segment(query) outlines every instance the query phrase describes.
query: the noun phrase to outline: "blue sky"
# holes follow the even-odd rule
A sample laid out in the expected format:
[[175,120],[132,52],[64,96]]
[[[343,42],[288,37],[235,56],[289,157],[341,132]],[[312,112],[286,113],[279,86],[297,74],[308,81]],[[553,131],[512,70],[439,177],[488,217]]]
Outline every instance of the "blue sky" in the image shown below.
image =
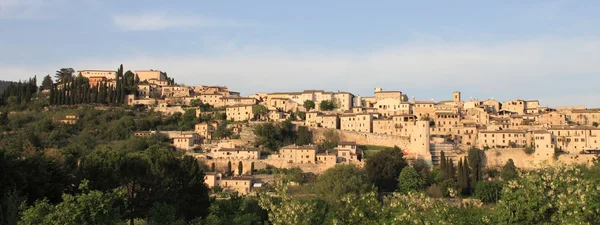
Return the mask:
[[188,84],[226,85],[247,95],[257,92],[292,91],[308,89],[342,90],[365,96],[372,95],[373,88],[381,87],[387,90],[400,90],[419,99],[448,100],[455,89],[463,92],[463,99],[539,99],[543,105],[554,107],[565,105],[585,105],[589,107],[600,107],[600,13],[600,1],[299,1],[245,1],[31,0],[0,0],[0,80],[16,80],[35,75],[42,76],[63,67],[72,67],[76,69],[116,69],[121,62],[128,69],[159,69],[165,71],[178,82]]

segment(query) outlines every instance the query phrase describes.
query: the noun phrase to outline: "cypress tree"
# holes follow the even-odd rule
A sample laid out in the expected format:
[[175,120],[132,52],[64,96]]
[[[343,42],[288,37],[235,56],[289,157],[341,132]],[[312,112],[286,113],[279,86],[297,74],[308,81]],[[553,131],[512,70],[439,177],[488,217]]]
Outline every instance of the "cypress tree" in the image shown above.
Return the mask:
[[251,163],[250,174],[253,175],[254,175],[254,171],[255,167],[254,162]]
[[463,167],[462,158],[458,160],[457,177],[457,182],[459,186],[462,190],[463,176]]
[[211,163],[211,172],[215,172],[216,170],[215,171],[216,167],[215,169],[215,163],[213,163],[215,162]]
[[455,173],[456,173],[454,164],[452,159],[449,159],[448,166],[449,167],[448,172],[449,176],[448,174],[448,179],[453,180],[455,179]]
[[447,173],[446,172],[447,168],[445,154],[443,151],[441,151],[440,156],[440,171],[442,174],[442,178],[444,181],[447,177]]
[[464,184],[463,184],[466,190],[465,190],[468,194],[470,185],[469,176],[470,171],[469,173],[468,159],[466,157],[463,162],[463,169],[464,181],[463,179]]
[[241,161],[239,161],[238,166],[238,176],[241,176],[243,171],[243,166]]
[[227,165],[227,172],[226,170],[227,176],[231,176],[232,174],[232,165],[230,160]]

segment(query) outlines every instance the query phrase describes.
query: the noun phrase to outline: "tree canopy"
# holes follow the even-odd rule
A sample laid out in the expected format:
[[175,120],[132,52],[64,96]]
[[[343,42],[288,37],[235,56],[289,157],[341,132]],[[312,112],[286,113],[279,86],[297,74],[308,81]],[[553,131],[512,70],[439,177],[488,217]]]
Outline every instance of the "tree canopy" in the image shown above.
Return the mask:
[[396,147],[392,148],[387,148],[378,152],[371,157],[366,162],[365,168],[369,179],[380,191],[385,192],[392,192],[397,190],[398,182],[398,178],[402,170],[407,164],[403,157],[403,154],[400,148]]

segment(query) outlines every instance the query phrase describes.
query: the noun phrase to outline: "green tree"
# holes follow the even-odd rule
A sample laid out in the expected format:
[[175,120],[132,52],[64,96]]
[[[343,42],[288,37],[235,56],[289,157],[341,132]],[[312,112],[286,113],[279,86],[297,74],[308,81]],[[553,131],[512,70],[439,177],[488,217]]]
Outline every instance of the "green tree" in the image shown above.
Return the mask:
[[56,75],[55,75],[57,83],[61,83],[64,84],[73,80],[74,80],[74,74],[75,72],[73,68],[61,68],[60,70],[56,71]]
[[238,176],[241,176],[243,171],[243,166],[241,160],[238,164]]
[[425,182],[415,169],[407,166],[403,168],[398,179],[398,192],[403,193],[407,193],[411,191],[416,191],[420,190],[424,187],[425,183]]
[[500,176],[504,181],[512,180],[518,177],[517,167],[515,165],[513,160],[511,159],[510,158],[504,166],[503,167]]
[[150,210],[149,215],[147,222],[148,225],[187,225],[183,219],[178,218],[177,212],[176,208],[170,205],[162,203],[155,203]]
[[598,127],[600,124],[599,122],[593,122],[593,124],[591,124],[595,127]]
[[470,171],[470,181],[471,189],[475,189],[475,184],[482,179],[482,161],[481,157],[482,151],[479,149],[475,148],[471,148],[468,153],[468,159]]
[[21,214],[22,209],[25,208],[26,198],[20,195],[16,190],[12,190],[3,194],[0,198],[0,225],[16,225],[19,220],[20,220]]
[[46,224],[57,224],[71,225],[88,224],[109,225],[121,223],[119,209],[117,203],[124,200],[124,192],[120,189],[116,189],[108,192],[94,191],[87,190],[87,182],[83,181],[79,188],[84,192],[75,196],[67,194],[62,195],[63,201],[57,205],[53,205],[46,200],[37,201],[35,205],[26,210],[23,214],[22,220],[18,223],[21,225]]
[[403,157],[401,149],[397,147],[391,148],[387,148],[380,151],[367,160],[365,168],[369,179],[381,192],[394,192],[397,188],[398,182],[397,180],[402,170],[407,164]]
[[263,105],[257,104],[252,106],[252,111],[255,117],[255,119],[262,119],[267,115],[268,111],[267,107],[266,107]]
[[306,126],[299,126],[297,130],[297,135],[296,144],[299,145],[307,145],[312,143],[312,134]]
[[226,176],[232,176],[233,174],[232,169],[232,165],[230,160],[227,165]]
[[339,164],[334,167],[329,169],[319,176],[314,185],[314,189],[317,196],[331,205],[337,205],[342,197],[348,194],[355,196],[366,193],[372,190],[372,185],[364,182],[367,178],[365,171],[353,165],[341,165]]
[[215,162],[211,163],[211,172],[216,172],[215,163],[213,163]]
[[334,101],[328,100],[323,100],[325,101],[321,101],[319,105],[320,110],[325,111],[330,111],[335,109],[336,107]]
[[493,203],[497,202],[500,198],[501,193],[502,189],[502,184],[498,182],[485,181],[481,181],[477,183],[475,190],[475,196],[480,200],[485,203]]
[[49,90],[51,89],[53,85],[53,81],[50,75],[46,75],[43,80],[42,82],[42,86],[41,86],[43,90]]
[[310,100],[305,100],[307,101],[304,101],[303,105],[306,110],[309,111],[312,109],[316,108],[314,107],[316,106],[314,101]]

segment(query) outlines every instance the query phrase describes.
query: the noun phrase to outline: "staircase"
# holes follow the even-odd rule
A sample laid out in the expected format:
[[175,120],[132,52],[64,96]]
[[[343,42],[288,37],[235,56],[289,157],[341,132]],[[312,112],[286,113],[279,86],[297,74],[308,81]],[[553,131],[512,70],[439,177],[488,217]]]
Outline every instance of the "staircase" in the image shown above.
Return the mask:
[[447,158],[452,159],[455,164],[456,164],[458,160],[457,159],[456,149],[454,145],[455,144],[447,143],[441,143],[443,144],[435,143],[431,143],[430,146],[430,152],[432,156],[432,163],[435,167],[436,166],[440,164],[440,157],[442,150]]

